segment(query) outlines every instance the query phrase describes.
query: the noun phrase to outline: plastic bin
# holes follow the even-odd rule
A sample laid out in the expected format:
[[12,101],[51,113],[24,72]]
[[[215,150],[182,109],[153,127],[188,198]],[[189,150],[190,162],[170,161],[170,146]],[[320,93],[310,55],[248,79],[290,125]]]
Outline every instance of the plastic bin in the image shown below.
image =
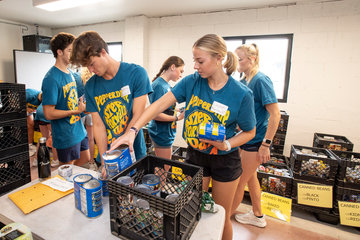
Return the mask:
[[324,148],[333,150],[346,151],[352,151],[353,149],[353,143],[344,136],[328,134],[318,133],[314,133],[313,144],[314,147],[320,148]]
[[280,154],[271,154],[270,159],[267,163],[276,165],[281,166],[290,166],[289,160],[288,157],[285,156]]
[[[300,179],[310,181],[327,185],[334,185],[337,171],[338,167],[338,161],[336,157],[327,149],[308,147],[304,146],[292,145],[291,148],[291,154],[290,158],[291,166],[294,175],[294,179]],[[304,153],[304,151],[310,151],[317,154],[322,154],[317,156],[308,153]]]
[[286,197],[291,198],[292,194],[292,184],[293,178],[291,170],[285,165],[261,164],[265,167],[273,166],[277,168],[278,169],[286,169],[290,172],[290,176],[280,176],[275,174],[262,172],[257,171],[257,177],[259,181],[260,185],[262,191],[267,192]]
[[338,179],[337,185],[341,187],[356,189],[360,190],[360,153],[349,152],[330,150],[338,159],[339,163],[339,168],[337,176],[337,181]]
[[0,195],[7,192],[17,188],[31,181],[30,170],[29,156],[28,152],[24,152],[19,154],[14,155],[3,158],[0,159]]
[[172,159],[175,160],[179,160],[183,162],[185,160],[187,152],[187,148],[182,147],[178,147],[173,153],[172,155]]
[[[202,168],[192,165],[179,162],[159,158],[152,156],[147,156],[132,165],[109,180],[108,186],[110,194],[109,198],[110,204],[110,218],[112,234],[119,237],[122,236],[131,239],[189,239],[201,216],[202,179],[203,175]],[[128,176],[133,169],[137,172],[132,176],[135,186],[141,183],[142,179],[145,174],[154,174],[159,175],[161,179],[167,179],[161,181],[161,187],[160,196],[148,194],[140,191],[130,186],[122,185],[116,181],[120,176]],[[168,173],[161,169],[165,164],[182,169],[182,174],[177,175],[171,172],[171,168]],[[138,201],[133,199],[140,199],[145,200],[148,204],[149,208],[140,208]],[[170,201],[164,198],[171,194],[179,194],[175,201]],[[178,183],[175,179],[179,177],[183,178],[183,182]]]
[[22,118],[26,118],[26,103],[25,84],[0,83],[0,122],[9,120]]
[[285,112],[287,111],[280,110],[281,116],[280,121],[279,123],[277,132],[280,133],[285,133],[286,135],[288,125],[289,117],[289,115]]
[[340,186],[336,187],[334,206],[334,211],[336,214],[340,214],[339,213],[338,201],[353,202],[355,202],[360,203],[360,190],[356,189],[347,188],[339,187]]
[[28,142],[27,123],[26,118],[22,118],[22,119],[0,122],[0,158],[16,154],[23,152],[28,152]]

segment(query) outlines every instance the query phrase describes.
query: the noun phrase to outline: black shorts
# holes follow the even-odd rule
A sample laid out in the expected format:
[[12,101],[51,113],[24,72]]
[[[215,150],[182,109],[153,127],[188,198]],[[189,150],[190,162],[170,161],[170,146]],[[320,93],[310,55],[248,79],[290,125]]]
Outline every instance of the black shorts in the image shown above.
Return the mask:
[[256,142],[258,143],[248,144],[244,144],[241,146],[239,147],[243,150],[249,152],[258,152],[259,149],[262,144],[262,142]]
[[214,155],[206,154],[196,150],[189,146],[187,149],[187,155],[185,161],[188,163],[203,167],[203,177],[211,177],[215,180],[221,182],[229,182],[235,180],[240,177],[242,173],[241,160],[239,154],[237,150],[224,155]]

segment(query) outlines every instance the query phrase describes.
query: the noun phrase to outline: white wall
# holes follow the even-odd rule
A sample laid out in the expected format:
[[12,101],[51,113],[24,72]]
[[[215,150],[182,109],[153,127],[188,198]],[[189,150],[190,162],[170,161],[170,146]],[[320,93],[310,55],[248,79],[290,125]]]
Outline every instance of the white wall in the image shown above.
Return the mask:
[[[360,102],[357,98],[360,87],[360,73],[358,69],[360,58],[360,45],[358,44],[360,36],[360,1],[356,0],[341,1],[318,3],[279,7],[201,14],[157,18],[133,17],[121,22],[100,24],[62,29],[53,29],[53,34],[62,31],[70,32],[76,35],[85,30],[94,30],[99,32],[106,41],[122,41],[124,45],[124,60],[141,64],[147,69],[150,79],[156,74],[164,60],[171,55],[177,55],[183,58],[186,63],[185,70],[185,75],[193,73],[193,63],[191,49],[192,45],[198,38],[207,33],[216,33],[222,36],[262,35],[271,34],[294,33],[294,38],[288,102],[280,104],[280,108],[287,111],[290,117],[285,149],[285,155],[289,155],[290,144],[312,146],[313,132],[319,132],[347,136],[355,145],[354,151],[360,152]],[[174,144],[185,145],[178,133]],[[179,133],[182,125],[178,124]]]
[[[0,53],[0,81],[14,83],[15,81],[14,65],[13,60],[13,49],[19,50],[23,50],[23,46],[22,35],[29,35],[36,34],[36,27],[24,24],[6,21],[0,19]],[[51,36],[51,30],[48,28],[44,28],[40,27],[38,30],[40,35],[47,36]]]

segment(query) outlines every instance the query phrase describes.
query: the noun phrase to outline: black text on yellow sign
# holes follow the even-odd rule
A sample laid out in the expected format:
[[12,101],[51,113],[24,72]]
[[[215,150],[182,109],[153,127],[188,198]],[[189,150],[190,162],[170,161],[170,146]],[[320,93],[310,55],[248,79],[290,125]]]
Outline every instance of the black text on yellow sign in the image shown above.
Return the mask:
[[274,217],[284,221],[290,222],[290,218],[292,209],[291,207],[292,205],[292,201],[291,199],[272,194],[264,192],[263,192],[261,196],[261,205],[263,213],[266,215]]
[[298,203],[300,204],[318,207],[328,208],[332,208],[333,198],[333,186],[309,184],[299,183],[297,185],[297,189]]
[[360,203],[348,202],[343,201],[339,201],[338,203],[340,216],[340,224],[345,225],[357,227],[360,227]]

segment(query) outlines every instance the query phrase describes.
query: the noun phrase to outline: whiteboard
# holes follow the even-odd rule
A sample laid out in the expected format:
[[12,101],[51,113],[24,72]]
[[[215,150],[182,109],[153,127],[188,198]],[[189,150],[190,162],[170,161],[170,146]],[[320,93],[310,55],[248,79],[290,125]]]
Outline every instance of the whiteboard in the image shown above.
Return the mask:
[[33,88],[31,89],[41,90],[42,82],[44,77],[49,70],[55,63],[55,59],[52,53],[46,53],[36,52],[17,50],[13,50],[14,61],[15,73],[15,82],[25,84],[27,88]]

